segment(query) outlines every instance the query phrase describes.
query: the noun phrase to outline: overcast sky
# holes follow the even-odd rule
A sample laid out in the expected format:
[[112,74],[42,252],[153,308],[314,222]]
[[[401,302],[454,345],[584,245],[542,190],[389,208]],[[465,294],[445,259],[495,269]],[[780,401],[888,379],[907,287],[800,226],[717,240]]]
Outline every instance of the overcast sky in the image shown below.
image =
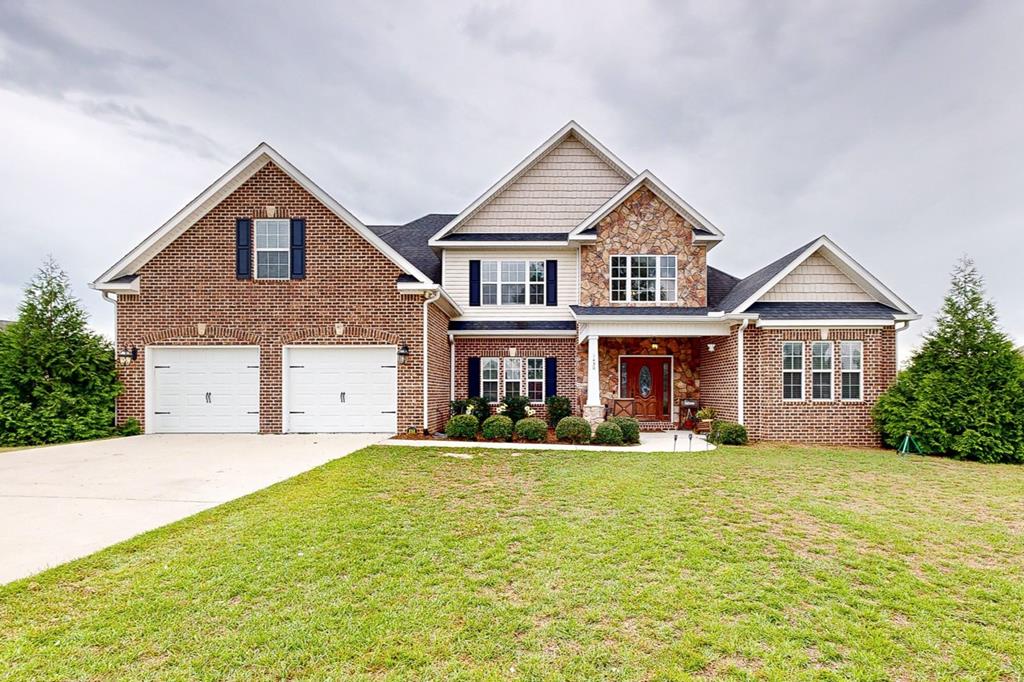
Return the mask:
[[366,223],[401,223],[428,212],[457,213],[570,118],[578,121],[634,169],[650,169],[727,233],[710,257],[710,263],[740,277],[824,232],[926,316],[901,336],[901,355],[918,342],[941,302],[954,261],[965,252],[975,258],[1008,333],[1024,343],[1024,86],[1024,2],[649,2],[359,3],[119,2],[59,3],[0,0],[0,220],[6,257],[0,273],[0,318],[14,317],[23,285],[48,252],[66,268],[97,329],[112,335],[114,308],[86,285],[261,141],[267,141]]

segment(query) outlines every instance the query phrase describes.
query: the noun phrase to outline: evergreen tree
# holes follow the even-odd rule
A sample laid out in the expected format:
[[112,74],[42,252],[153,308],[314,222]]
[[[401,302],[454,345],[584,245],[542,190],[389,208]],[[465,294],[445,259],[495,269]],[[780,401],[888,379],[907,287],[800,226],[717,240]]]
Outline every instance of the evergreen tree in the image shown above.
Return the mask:
[[17,321],[0,334],[0,445],[27,445],[102,437],[113,433],[114,399],[119,391],[113,346],[99,335],[88,330],[86,314],[72,294],[69,278],[52,258],[46,260],[26,288]]
[[934,329],[928,332],[922,345],[888,391],[881,396],[874,409],[876,423],[887,445],[896,447],[908,431],[926,452],[987,462],[1024,462],[1024,360],[1004,333],[999,329],[995,307],[985,296],[984,283],[972,260],[965,256],[958,263],[952,276],[952,282]]

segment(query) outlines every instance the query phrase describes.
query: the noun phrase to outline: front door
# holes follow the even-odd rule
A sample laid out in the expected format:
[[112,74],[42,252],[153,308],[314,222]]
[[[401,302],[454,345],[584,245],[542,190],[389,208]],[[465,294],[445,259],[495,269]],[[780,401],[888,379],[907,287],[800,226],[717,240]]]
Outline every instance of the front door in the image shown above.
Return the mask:
[[620,358],[620,397],[634,399],[636,419],[643,421],[663,421],[670,418],[671,410],[670,399],[671,365],[670,358],[657,356],[636,356]]

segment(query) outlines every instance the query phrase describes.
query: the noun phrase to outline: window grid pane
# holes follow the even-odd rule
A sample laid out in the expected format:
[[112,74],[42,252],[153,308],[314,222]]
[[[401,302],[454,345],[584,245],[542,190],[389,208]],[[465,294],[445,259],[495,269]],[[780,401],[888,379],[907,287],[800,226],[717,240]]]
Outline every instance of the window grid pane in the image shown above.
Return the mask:
[[803,342],[785,342],[782,349],[783,361],[783,398],[789,400],[800,400],[803,396]]
[[482,283],[481,299],[482,305],[497,305],[497,284],[493,283]]
[[843,341],[841,345],[841,399],[846,400],[862,400],[862,359],[863,347],[860,341]]
[[483,358],[481,365],[481,376],[482,380],[481,393],[481,397],[490,402],[495,402],[498,398],[498,372],[499,364],[497,358]]
[[529,358],[527,361],[527,395],[531,401],[542,401],[544,398],[544,362],[543,358]]

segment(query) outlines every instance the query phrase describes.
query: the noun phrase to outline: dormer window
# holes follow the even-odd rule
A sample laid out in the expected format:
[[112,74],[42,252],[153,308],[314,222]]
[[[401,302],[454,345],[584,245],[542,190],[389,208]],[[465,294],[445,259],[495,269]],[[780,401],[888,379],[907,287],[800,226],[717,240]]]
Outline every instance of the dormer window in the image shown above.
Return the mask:
[[676,256],[636,255],[617,255],[611,257],[610,267],[611,301],[616,303],[635,302],[664,303],[675,302],[677,297]]

